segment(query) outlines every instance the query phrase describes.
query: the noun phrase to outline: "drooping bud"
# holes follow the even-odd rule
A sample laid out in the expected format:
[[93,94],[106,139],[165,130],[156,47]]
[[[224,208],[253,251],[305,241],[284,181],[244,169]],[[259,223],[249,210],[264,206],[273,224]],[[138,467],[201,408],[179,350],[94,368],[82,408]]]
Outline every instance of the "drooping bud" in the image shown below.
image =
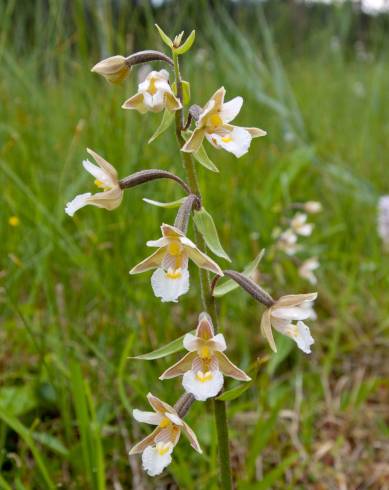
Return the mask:
[[320,202],[316,201],[307,201],[303,206],[304,209],[306,213],[314,214],[318,213],[322,211],[322,205]]
[[130,67],[127,62],[125,57],[120,55],[116,55],[103,60],[96,64],[90,71],[95,72],[103,76],[108,81],[112,83],[119,83],[123,81],[130,71]]

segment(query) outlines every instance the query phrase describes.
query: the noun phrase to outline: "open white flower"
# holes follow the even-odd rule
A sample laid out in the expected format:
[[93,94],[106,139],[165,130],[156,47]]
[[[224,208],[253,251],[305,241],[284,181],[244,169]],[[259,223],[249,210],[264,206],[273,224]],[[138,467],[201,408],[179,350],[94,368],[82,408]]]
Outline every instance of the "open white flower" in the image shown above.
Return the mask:
[[320,263],[316,257],[312,257],[304,261],[301,265],[298,270],[300,277],[307,280],[309,282],[314,286],[317,282],[317,278],[314,273],[314,271],[320,267]]
[[311,223],[307,223],[307,215],[304,213],[297,213],[292,219],[290,223],[291,228],[293,232],[299,235],[303,236],[307,236],[311,235],[314,225]]
[[[310,346],[315,342],[310,333],[309,327],[302,321],[311,317],[312,311],[312,303],[317,297],[316,291],[315,293],[291,295],[284,296],[277,300],[274,305],[265,310],[261,322],[261,330],[267,339],[273,351],[277,351],[272,332],[272,327],[281,333],[293,339],[301,350],[306,353],[311,353]],[[309,307],[306,307],[308,302]]]
[[158,71],[153,71],[149,73],[144,81],[138,85],[138,92],[133,96],[123,103],[122,108],[126,109],[135,110],[143,114],[149,111],[154,112],[162,112],[165,108],[171,111],[176,111],[182,108],[181,103],[174,94],[169,82],[169,74],[165,69]]
[[142,453],[142,461],[144,470],[151,476],[155,476],[161,473],[172,461],[171,455],[174,447],[178,443],[182,430],[189,440],[191,445],[197,452],[202,453],[198,440],[192,429],[179,416],[176,410],[150,393],[148,393],[147,398],[154,411],[150,412],[133,409],[133,416],[137,421],[147,423],[151,425],[157,426],[153,432],[133,447],[129,453],[130,455]]
[[134,267],[129,274],[135,274],[144,272],[149,270],[156,269],[152,276],[151,281],[152,287],[155,295],[161,298],[162,302],[177,302],[178,298],[189,290],[189,279],[188,262],[189,258],[199,267],[210,271],[223,277],[223,273],[219,266],[209,257],[198,249],[194,243],[184,235],[184,233],[174,226],[164,224],[161,226],[162,238],[147,242],[147,246],[152,247],[158,247],[157,251]]
[[71,201],[66,204],[65,211],[69,216],[73,216],[76,211],[87,205],[92,205],[101,208],[112,210],[118,207],[122,201],[123,191],[119,185],[117,170],[107,161],[91,149],[86,150],[94,159],[98,165],[93,164],[88,160],[84,160],[83,163],[85,170],[95,177],[95,185],[104,191],[95,194],[87,193],[78,195]]
[[252,138],[264,136],[268,133],[258,128],[245,128],[236,126],[229,124],[239,113],[243,103],[243,98],[238,96],[228,102],[224,103],[225,91],[224,87],[220,87],[207,103],[201,113],[197,122],[196,128],[181,150],[185,152],[196,152],[200,147],[203,141],[204,137],[215,147],[219,149],[222,148],[230,152],[238,158],[248,152]]
[[230,361],[227,356],[223,353],[227,348],[224,336],[221,334],[214,335],[214,331],[211,319],[207,313],[201,313],[195,335],[191,334],[186,334],[183,341],[183,345],[189,352],[179,361],[167,370],[160,376],[160,380],[173,378],[179,376],[183,376],[183,385],[186,391],[192,394],[197,400],[204,401],[217,395],[223,387],[224,381],[223,375],[228,376],[241,381],[248,381],[252,379]]
[[291,229],[287,229],[287,230],[281,233],[278,239],[277,244],[277,248],[284,252],[288,255],[294,255],[299,249],[297,242],[297,236]]

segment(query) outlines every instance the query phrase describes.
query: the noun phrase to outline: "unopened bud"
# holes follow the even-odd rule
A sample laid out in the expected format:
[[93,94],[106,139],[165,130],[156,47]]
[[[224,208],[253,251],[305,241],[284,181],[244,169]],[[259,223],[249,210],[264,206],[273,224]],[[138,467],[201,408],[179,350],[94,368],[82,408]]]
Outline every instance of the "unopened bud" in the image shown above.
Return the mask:
[[108,82],[115,83],[119,83],[123,81],[131,69],[127,63],[126,58],[120,55],[116,55],[103,60],[96,64],[90,71],[95,72],[105,77]]
[[307,201],[303,206],[304,210],[308,213],[314,214],[318,213],[322,211],[322,205],[320,202],[314,201]]

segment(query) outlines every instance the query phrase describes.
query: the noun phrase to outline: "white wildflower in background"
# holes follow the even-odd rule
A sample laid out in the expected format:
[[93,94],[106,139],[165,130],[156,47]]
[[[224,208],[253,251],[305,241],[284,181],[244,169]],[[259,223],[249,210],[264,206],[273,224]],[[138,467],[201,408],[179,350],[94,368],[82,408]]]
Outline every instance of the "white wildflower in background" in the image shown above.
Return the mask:
[[195,244],[185,236],[183,232],[171,225],[164,224],[161,226],[162,234],[162,238],[152,241],[148,241],[146,245],[150,247],[158,247],[158,250],[153,254],[145,259],[131,270],[129,274],[135,274],[154,269],[156,269],[152,276],[151,281],[154,294],[164,302],[177,302],[178,298],[189,290],[189,279],[188,262],[189,258],[199,267],[211,271],[218,275],[223,276],[223,272],[217,264],[205,254],[199,250]]
[[299,275],[304,279],[305,279],[313,285],[317,284],[317,279],[314,273],[314,271],[318,269],[320,267],[320,263],[316,257],[312,257],[304,261],[301,265],[298,270]]
[[95,194],[85,193],[77,196],[71,201],[66,204],[65,211],[69,216],[73,216],[76,211],[87,205],[91,205],[109,210],[113,210],[119,206],[122,200],[123,192],[119,185],[118,176],[116,169],[98,154],[90,149],[86,150],[94,159],[98,165],[93,164],[88,160],[83,160],[83,165],[85,170],[95,177],[95,185],[104,191]]
[[293,232],[299,235],[304,236],[308,236],[312,233],[314,225],[311,223],[307,223],[307,215],[304,213],[297,213],[292,219],[290,223],[290,226]]
[[192,429],[188,426],[173,407],[149,393],[147,399],[155,412],[142,411],[137,409],[133,410],[133,416],[137,421],[147,423],[151,425],[157,426],[153,432],[133,447],[129,453],[130,455],[142,453],[142,461],[144,470],[151,476],[155,476],[161,473],[172,461],[171,455],[175,446],[178,443],[182,430],[188,438],[192,447],[198,452],[202,453],[198,440]]
[[243,98],[238,96],[224,104],[225,91],[224,87],[220,87],[207,103],[201,112],[194,131],[182,149],[185,152],[196,152],[200,147],[203,141],[204,137],[215,147],[219,149],[222,148],[238,157],[246,154],[250,146],[252,138],[264,136],[268,133],[258,128],[247,128],[235,126],[229,124],[239,113],[243,103]]
[[323,208],[321,203],[317,201],[308,201],[304,203],[303,207],[304,211],[310,214],[315,214],[321,212]]
[[290,228],[280,234],[276,244],[279,249],[284,252],[288,255],[294,255],[299,250],[299,246],[297,244],[297,236]]
[[154,112],[160,112],[167,108],[170,111],[176,111],[182,108],[181,103],[174,94],[169,82],[169,73],[163,69],[159,71],[153,71],[149,73],[144,81],[139,84],[137,93],[122,104],[122,108],[136,110],[143,114],[149,111]]
[[378,234],[382,241],[384,245],[385,249],[389,251],[389,196],[385,195],[380,198],[378,204]]
[[118,56],[113,56],[103,60],[96,64],[90,71],[95,72],[103,76],[108,81],[112,83],[119,83],[124,80],[131,68],[127,65],[126,60],[123,56],[117,55]]
[[[272,332],[272,327],[281,333],[291,338],[303,352],[307,353],[311,352],[310,346],[315,342],[311,335],[309,328],[303,321],[311,317],[312,303],[317,297],[316,291],[315,293],[291,295],[284,296],[277,300],[274,305],[266,309],[262,317],[261,324],[261,330],[267,339],[273,351],[277,351]],[[306,307],[306,302],[310,303],[310,308]]]
[[223,387],[224,381],[223,375],[228,376],[241,381],[248,381],[251,379],[247,375],[230,361],[227,356],[223,353],[227,348],[224,336],[220,333],[215,335],[211,319],[207,313],[201,313],[195,335],[190,334],[186,334],[183,341],[183,345],[189,352],[179,361],[167,370],[161,375],[160,379],[168,379],[183,375],[183,385],[187,393],[192,393],[197,400],[204,401],[217,395]]

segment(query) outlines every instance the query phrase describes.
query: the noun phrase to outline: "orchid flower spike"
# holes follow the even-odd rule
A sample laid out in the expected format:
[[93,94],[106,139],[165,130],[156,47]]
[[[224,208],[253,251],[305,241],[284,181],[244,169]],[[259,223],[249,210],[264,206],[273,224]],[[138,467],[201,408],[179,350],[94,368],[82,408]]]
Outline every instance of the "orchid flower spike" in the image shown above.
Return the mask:
[[123,190],[119,187],[118,175],[115,168],[98,154],[90,149],[86,151],[93,157],[97,164],[96,165],[85,159],[83,163],[85,170],[95,177],[95,185],[104,191],[95,194],[87,193],[78,195],[71,201],[66,204],[65,211],[69,216],[73,216],[76,211],[87,205],[93,205],[100,208],[104,208],[108,210],[112,210],[118,207],[121,203],[123,195]]
[[129,453],[130,455],[142,453],[142,461],[144,470],[151,476],[155,476],[161,473],[172,461],[171,455],[174,448],[178,442],[182,430],[189,440],[191,445],[198,453],[202,453],[197,437],[193,431],[178,414],[176,410],[150,393],[148,393],[147,398],[154,411],[150,412],[133,409],[133,416],[137,421],[146,423],[157,426],[153,432],[134,446]]
[[219,88],[207,103],[199,116],[196,127],[191,136],[182,148],[183,152],[196,152],[200,147],[205,136],[215,148],[222,148],[232,153],[238,158],[248,152],[252,138],[264,136],[268,133],[258,128],[246,128],[234,126],[229,124],[239,113],[243,103],[243,98],[239,96],[224,104],[225,91],[224,87]]
[[166,109],[170,111],[176,111],[182,108],[181,102],[179,100],[174,94],[169,82],[169,73],[163,69],[162,70],[149,73],[144,81],[138,85],[138,92],[133,96],[123,103],[122,108],[126,109],[135,110],[143,114],[149,111],[157,113]]
[[[287,295],[282,297],[278,300],[264,312],[261,322],[261,331],[267,339],[273,351],[277,351],[272,332],[272,327],[281,333],[291,338],[303,352],[307,353],[311,352],[310,346],[315,342],[311,335],[309,328],[303,321],[311,317],[312,313],[312,306],[313,302],[317,297],[317,292],[307,294]],[[307,308],[307,302],[310,307]]]
[[301,265],[298,270],[298,272],[301,278],[305,279],[313,285],[317,284],[317,278],[314,273],[314,271],[320,267],[320,263],[316,257],[312,257],[304,261]]
[[307,236],[311,235],[314,225],[311,223],[307,223],[307,215],[304,213],[297,213],[292,219],[290,223],[291,228],[293,232],[299,235],[303,236]]
[[173,378],[179,376],[183,376],[182,383],[186,392],[193,394],[196,400],[203,401],[218,394],[222,388],[224,383],[224,379],[223,375],[228,376],[241,381],[249,381],[252,379],[230,361],[227,356],[223,353],[227,348],[224,336],[220,334],[215,335],[211,319],[208,314],[203,312],[199,315],[199,320],[195,335],[190,334],[186,334],[183,341],[183,345],[189,352],[179,361],[164,372],[160,377],[161,380]]
[[189,258],[199,267],[210,271],[218,275],[223,276],[221,268],[210,258],[205,253],[201,252],[193,242],[185,236],[184,232],[173,226],[165,224],[161,225],[162,235],[161,239],[146,242],[148,247],[158,247],[158,250],[134,267],[129,274],[135,274],[144,272],[149,270],[156,269],[151,278],[151,282],[154,293],[157,297],[161,298],[162,302],[177,302],[178,298],[189,290],[189,281],[188,260]]

